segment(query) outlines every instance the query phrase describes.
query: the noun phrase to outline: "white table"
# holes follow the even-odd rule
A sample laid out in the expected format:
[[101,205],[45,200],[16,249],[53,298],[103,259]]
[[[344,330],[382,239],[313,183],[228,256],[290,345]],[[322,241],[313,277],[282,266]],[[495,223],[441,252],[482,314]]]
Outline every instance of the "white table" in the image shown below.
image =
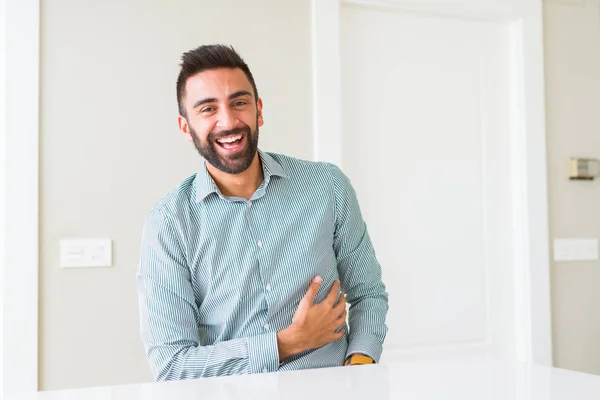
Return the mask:
[[208,399],[212,400],[233,399],[295,399],[368,400],[389,399],[415,400],[419,399],[434,400],[484,400],[488,399],[549,400],[565,400],[600,399],[600,376],[538,366],[527,366],[486,359],[444,359],[432,361],[402,361],[377,365],[345,367],[215,378],[71,390],[41,392],[36,394],[13,397],[6,400],[169,400]]

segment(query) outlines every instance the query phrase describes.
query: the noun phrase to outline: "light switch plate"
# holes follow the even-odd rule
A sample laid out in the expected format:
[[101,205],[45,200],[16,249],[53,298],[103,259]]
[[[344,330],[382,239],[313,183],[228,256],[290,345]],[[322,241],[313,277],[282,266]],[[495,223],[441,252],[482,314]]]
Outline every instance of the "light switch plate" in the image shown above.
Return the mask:
[[66,239],[60,241],[60,267],[65,268],[94,267],[108,267],[112,266],[112,241],[109,239]]
[[600,159],[582,158],[571,158],[569,162],[569,178],[572,180],[592,180],[595,178],[600,177]]
[[570,238],[566,239],[554,239],[554,260],[558,262],[565,261],[595,261],[599,259],[598,244],[598,239],[594,238]]

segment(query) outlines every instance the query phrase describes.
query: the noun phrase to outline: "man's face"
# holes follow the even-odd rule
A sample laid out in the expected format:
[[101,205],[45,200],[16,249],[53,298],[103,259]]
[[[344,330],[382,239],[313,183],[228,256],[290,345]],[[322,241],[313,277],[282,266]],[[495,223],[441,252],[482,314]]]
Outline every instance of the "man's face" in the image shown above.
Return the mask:
[[258,140],[258,128],[263,125],[262,110],[262,100],[254,98],[253,88],[243,71],[239,69],[222,68],[204,71],[189,78],[186,83],[185,94],[183,101],[187,116],[179,116],[178,120],[180,129],[195,146],[203,158],[214,167],[226,173],[233,174],[238,174],[246,170],[251,164],[257,152]]

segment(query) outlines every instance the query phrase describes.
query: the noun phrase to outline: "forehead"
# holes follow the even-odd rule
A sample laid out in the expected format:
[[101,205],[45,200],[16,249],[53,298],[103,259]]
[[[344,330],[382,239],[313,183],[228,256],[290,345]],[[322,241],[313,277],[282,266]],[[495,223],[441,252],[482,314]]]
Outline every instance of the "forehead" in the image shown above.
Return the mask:
[[215,98],[218,100],[225,100],[229,95],[241,90],[246,90],[253,93],[252,86],[245,74],[240,68],[220,68],[203,71],[188,78],[186,82],[185,93],[185,102],[189,104],[205,98]]

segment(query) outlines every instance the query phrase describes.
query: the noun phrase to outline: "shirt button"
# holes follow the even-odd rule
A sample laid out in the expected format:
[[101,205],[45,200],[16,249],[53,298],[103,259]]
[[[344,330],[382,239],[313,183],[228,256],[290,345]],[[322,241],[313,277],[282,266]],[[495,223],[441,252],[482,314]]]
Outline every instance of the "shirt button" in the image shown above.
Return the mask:
[[250,201],[247,203],[249,208],[252,206],[252,202]]
[[269,330],[270,328],[270,326],[267,322],[264,326],[265,331],[266,330]]
[[263,371],[263,373],[265,373],[269,372],[267,368],[264,368]]
[[271,285],[268,283],[266,286],[266,290],[269,292],[272,290]]
[[257,242],[257,246],[260,248],[262,248],[262,242],[260,240]]

